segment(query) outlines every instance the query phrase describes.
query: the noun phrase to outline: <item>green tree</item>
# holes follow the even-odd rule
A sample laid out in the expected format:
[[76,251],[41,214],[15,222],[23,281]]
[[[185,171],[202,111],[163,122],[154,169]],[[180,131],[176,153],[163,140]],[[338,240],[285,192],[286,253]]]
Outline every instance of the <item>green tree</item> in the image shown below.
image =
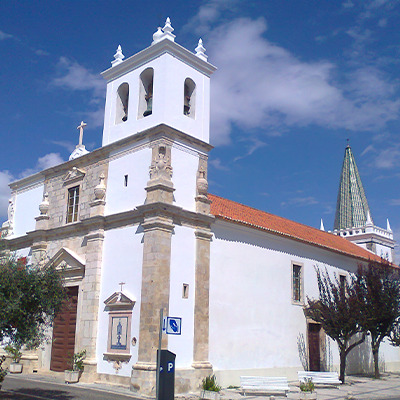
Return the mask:
[[371,334],[371,344],[374,363],[374,372],[375,378],[379,378],[379,350],[381,342],[387,337],[390,337],[396,329],[396,322],[400,316],[400,282],[398,270],[393,268],[389,263],[384,261],[380,262],[370,261],[367,266],[359,266],[356,278],[354,281],[355,291],[357,295],[359,306],[361,311],[359,323],[365,333]]
[[0,341],[4,340],[18,346],[27,345],[32,348],[38,346],[45,337],[46,330],[61,307],[66,295],[61,274],[53,266],[43,267],[26,264],[26,258],[18,259],[12,257],[2,257],[0,264],[0,308],[1,312],[0,325]]
[[319,300],[307,298],[308,304],[305,310],[306,316],[321,324],[326,334],[337,343],[339,349],[340,359],[340,380],[345,384],[346,357],[354,348],[365,340],[365,333],[359,339],[354,341],[354,337],[361,332],[358,321],[360,312],[359,303],[355,293],[352,280],[340,282],[336,276],[333,281],[327,271],[323,272],[316,268],[317,277],[319,292]]

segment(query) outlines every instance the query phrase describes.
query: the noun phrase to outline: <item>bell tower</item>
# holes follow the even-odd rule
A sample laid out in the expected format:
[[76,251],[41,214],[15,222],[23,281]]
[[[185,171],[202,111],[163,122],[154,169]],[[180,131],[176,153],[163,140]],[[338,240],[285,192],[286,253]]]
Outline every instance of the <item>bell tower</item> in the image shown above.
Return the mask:
[[210,105],[210,76],[217,69],[207,61],[207,57],[201,38],[194,53],[175,43],[175,34],[168,17],[165,26],[157,30],[153,35],[153,41],[149,47],[124,60],[123,49],[119,46],[112,62],[112,67],[101,74],[107,81],[106,101],[103,136],[103,146],[143,131],[161,124],[165,124],[175,129],[208,143],[209,139]]

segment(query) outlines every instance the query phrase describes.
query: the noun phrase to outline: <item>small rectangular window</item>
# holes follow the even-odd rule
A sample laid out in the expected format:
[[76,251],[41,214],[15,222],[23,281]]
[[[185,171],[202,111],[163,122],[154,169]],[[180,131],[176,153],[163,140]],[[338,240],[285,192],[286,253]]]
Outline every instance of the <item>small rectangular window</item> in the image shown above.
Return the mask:
[[184,282],[183,287],[182,298],[184,299],[188,299],[189,293],[189,284],[185,284]]
[[75,222],[78,220],[78,216],[79,196],[79,186],[77,186],[72,188],[68,189],[68,196],[67,215],[66,222],[68,223]]
[[342,294],[343,296],[346,292],[346,276],[344,275],[339,275],[340,285],[341,296]]
[[302,266],[297,264],[292,264],[292,300],[297,303],[299,303],[303,302],[302,273]]
[[124,175],[124,186],[127,187],[128,185],[128,175]]

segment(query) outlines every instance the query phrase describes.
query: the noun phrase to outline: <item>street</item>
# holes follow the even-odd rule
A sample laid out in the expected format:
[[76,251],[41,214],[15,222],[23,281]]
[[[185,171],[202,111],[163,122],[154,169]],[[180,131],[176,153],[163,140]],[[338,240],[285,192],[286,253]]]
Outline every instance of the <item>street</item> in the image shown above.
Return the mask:
[[105,390],[93,388],[93,385],[86,387],[82,385],[69,385],[61,383],[54,383],[11,376],[7,376],[4,381],[0,393],[0,399],[5,400],[53,400],[126,400],[139,399],[128,393],[126,395],[113,392],[109,392]]

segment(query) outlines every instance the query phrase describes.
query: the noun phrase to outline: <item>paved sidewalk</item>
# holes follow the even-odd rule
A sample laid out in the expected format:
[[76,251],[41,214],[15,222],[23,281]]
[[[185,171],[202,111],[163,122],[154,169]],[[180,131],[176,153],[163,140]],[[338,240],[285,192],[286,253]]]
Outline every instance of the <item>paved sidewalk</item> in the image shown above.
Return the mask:
[[[400,374],[384,374],[381,379],[377,380],[367,377],[356,377],[354,376],[346,377],[346,384],[335,387],[317,387],[316,390],[318,400],[345,400],[349,399],[360,400],[400,400]],[[221,392],[221,400],[270,400],[272,395],[249,395],[243,396],[238,389],[226,389]],[[300,399],[300,391],[297,382],[289,382],[290,391],[286,399]],[[275,394],[273,398],[277,400],[285,399],[283,395]]]
[[[318,400],[345,400],[349,399],[360,400],[400,400],[400,374],[395,374],[384,374],[382,378],[377,380],[371,378],[350,376],[346,378],[346,384],[338,387],[317,387],[316,391],[318,396]],[[83,389],[106,392],[110,394],[110,400],[113,394],[127,396],[132,398],[148,400],[152,397],[140,396],[131,392],[128,387],[98,383],[89,384],[80,382],[69,386]],[[270,400],[271,394],[251,395],[242,396],[240,389],[225,389],[221,391],[221,400]],[[17,377],[27,381],[60,384],[64,384],[63,374],[55,375],[24,374]],[[289,386],[291,390],[288,394],[287,399],[294,400],[300,399],[300,392],[297,382],[290,382]],[[199,399],[199,392],[177,395],[176,398],[180,400],[195,400]],[[283,395],[275,394],[272,398],[279,400],[285,399]]]

